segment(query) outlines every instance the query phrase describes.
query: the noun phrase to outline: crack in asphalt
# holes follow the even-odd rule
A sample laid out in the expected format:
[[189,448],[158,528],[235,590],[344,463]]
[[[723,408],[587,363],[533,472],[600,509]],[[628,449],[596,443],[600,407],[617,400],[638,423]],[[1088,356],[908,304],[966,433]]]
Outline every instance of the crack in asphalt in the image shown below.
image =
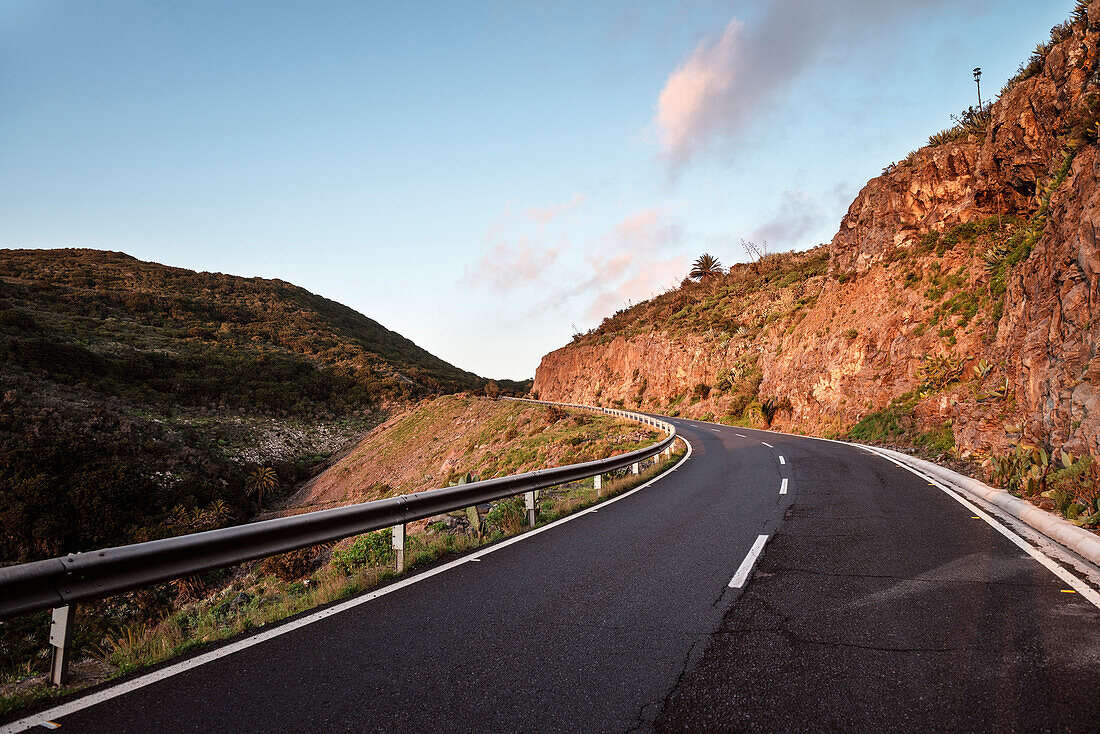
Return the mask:
[[716,631],[714,636],[744,636],[756,634],[769,634],[784,637],[796,643],[828,647],[857,649],[870,651],[908,653],[920,653],[924,652],[935,653],[973,651],[981,649],[981,645],[966,645],[955,647],[901,647],[865,644],[851,642],[819,640],[803,637],[787,629],[766,627],[735,630]]
[[[671,696],[682,683],[686,675],[693,654],[700,643],[709,640],[716,632],[699,635],[693,642],[687,651],[676,679],[662,698],[657,701],[648,702],[639,707],[635,724],[626,730],[625,734],[630,734],[639,730],[647,724],[652,725],[659,717]],[[645,716],[645,709],[657,706],[661,706],[657,710],[656,715],[650,719]]]
[[882,574],[856,573],[845,573],[818,571],[807,569],[790,567],[772,569],[767,575],[785,573],[840,578],[861,578],[919,582],[925,583],[992,586],[1000,586],[1036,588],[1047,588],[1049,584],[1020,581],[1004,581],[992,579],[977,579],[971,580],[957,579],[943,579]]

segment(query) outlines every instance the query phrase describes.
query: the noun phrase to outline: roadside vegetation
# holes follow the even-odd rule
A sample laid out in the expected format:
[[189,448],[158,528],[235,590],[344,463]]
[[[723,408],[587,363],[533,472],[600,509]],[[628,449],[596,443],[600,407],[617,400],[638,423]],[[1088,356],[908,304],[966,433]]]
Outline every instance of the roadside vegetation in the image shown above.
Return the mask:
[[657,434],[633,422],[625,422],[609,416],[503,400],[495,401],[464,394],[437,397],[396,415],[374,429],[335,460],[329,468],[287,500],[282,510],[293,512],[381,498],[446,485],[468,476],[483,479],[504,476],[540,468],[587,461],[633,450],[651,444]]
[[[0,664],[0,715],[195,650],[203,645],[249,631],[356,594],[526,530],[522,498],[511,498],[410,524],[406,542],[406,568],[401,574],[395,573],[391,531],[387,529],[165,584],[79,607],[73,683],[60,692],[45,685],[47,613],[0,623]],[[516,403],[496,403],[507,415],[520,415],[539,436],[566,437],[588,432],[582,440],[566,447],[574,454],[563,454],[563,463],[575,463],[590,455],[587,444],[599,444],[601,456],[620,453],[657,441],[659,434],[634,424],[588,414]],[[560,486],[540,493],[540,526],[641,484],[671,466],[669,461],[657,461],[636,477],[625,470],[605,479],[601,492],[594,489],[592,479]],[[476,479],[455,470],[447,483]],[[678,441],[672,464],[684,454],[683,443]],[[439,399],[447,403],[474,398],[448,397]],[[546,456],[535,451],[532,462]],[[550,424],[535,422],[534,413]]]

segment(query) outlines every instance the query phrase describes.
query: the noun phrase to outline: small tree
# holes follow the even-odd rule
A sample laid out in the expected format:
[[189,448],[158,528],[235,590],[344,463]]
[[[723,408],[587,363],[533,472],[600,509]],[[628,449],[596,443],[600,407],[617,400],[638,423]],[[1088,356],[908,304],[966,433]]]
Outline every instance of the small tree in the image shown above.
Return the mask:
[[257,505],[262,506],[265,495],[277,489],[279,485],[279,480],[276,471],[270,467],[257,467],[252,473],[249,478],[247,486],[248,495],[257,497]]
[[702,281],[716,277],[723,272],[721,264],[718,259],[707,253],[703,253],[693,264],[689,277],[697,280]]
[[501,389],[495,381],[491,380],[486,383],[484,390],[487,397],[493,399],[498,398],[501,393]]

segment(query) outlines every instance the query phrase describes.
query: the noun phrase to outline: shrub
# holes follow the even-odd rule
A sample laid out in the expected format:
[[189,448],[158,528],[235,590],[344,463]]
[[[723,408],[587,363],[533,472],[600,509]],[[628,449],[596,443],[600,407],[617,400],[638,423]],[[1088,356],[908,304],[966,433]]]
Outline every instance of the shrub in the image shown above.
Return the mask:
[[751,396],[741,393],[735,395],[727,408],[727,415],[735,418],[739,418],[743,416],[746,409],[752,400]]
[[309,574],[318,567],[322,556],[323,547],[309,547],[270,557],[264,559],[261,565],[263,572],[273,575],[283,581],[290,582],[301,578]]
[[519,532],[522,527],[525,515],[524,509],[520,498],[512,497],[497,502],[487,513],[485,520],[488,524],[508,534]]
[[364,534],[356,537],[352,544],[346,548],[333,551],[332,556],[332,565],[345,573],[349,573],[358,568],[365,566],[376,566],[392,563],[394,558],[392,529],[388,528],[382,530]]
[[697,399],[705,399],[710,395],[711,387],[704,383],[697,383],[693,389],[693,397]]
[[763,400],[760,404],[760,412],[764,420],[766,425],[770,427],[776,415],[782,411],[790,412],[793,408],[789,398],[780,398],[768,397]]
[[568,413],[557,406],[552,405],[547,407],[546,412],[546,416],[549,423],[557,422],[568,417]]
[[1076,144],[1088,144],[1097,142],[1098,132],[1100,125],[1100,94],[1093,92],[1084,95],[1068,118],[1069,139]]
[[719,369],[716,375],[714,389],[724,392],[731,390],[735,384],[735,379],[731,370],[727,368]]

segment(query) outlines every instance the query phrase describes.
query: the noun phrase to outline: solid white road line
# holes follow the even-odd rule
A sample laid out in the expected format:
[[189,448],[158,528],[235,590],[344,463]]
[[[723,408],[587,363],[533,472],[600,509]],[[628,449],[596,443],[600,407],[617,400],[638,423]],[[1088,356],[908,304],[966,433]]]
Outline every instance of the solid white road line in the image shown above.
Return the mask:
[[784,478],[783,477],[779,494],[787,494],[788,488],[788,478]]
[[862,447],[867,450],[922,478],[946,493],[987,523],[1033,558],[1098,608],[1100,608],[1100,593],[1066,570],[1039,550],[1035,548],[1014,532],[996,520],[960,494],[934,478],[889,456],[876,451],[870,447]]
[[770,448],[774,448],[775,447],[766,442],[760,442],[764,445]]
[[759,535],[728,585],[731,588],[741,588],[747,580],[753,568],[769,537],[768,535]]
[[[102,690],[73,699],[54,707],[15,721],[0,727],[0,734],[15,734],[47,723],[187,671],[359,606],[445,572],[469,562],[478,562],[484,556],[586,515],[590,511],[582,511],[562,518],[537,529],[528,531],[484,549],[374,591],[243,639]],[[601,502],[599,508],[608,506],[646,488],[665,476],[666,472],[633,489]],[[685,455],[673,468],[678,468],[692,455],[691,442],[681,436],[687,447]]]
[[786,463],[785,460],[784,456],[780,455],[778,458],[781,465],[783,465]]
[[969,509],[1061,580],[1065,582],[1099,609],[1100,607],[1100,593],[1082,580],[1072,574],[1055,561],[970,501],[948,486],[903,463],[868,446],[815,436],[803,436],[773,431],[767,431],[778,435],[836,444],[863,450],[880,457],[922,478],[943,491]]

